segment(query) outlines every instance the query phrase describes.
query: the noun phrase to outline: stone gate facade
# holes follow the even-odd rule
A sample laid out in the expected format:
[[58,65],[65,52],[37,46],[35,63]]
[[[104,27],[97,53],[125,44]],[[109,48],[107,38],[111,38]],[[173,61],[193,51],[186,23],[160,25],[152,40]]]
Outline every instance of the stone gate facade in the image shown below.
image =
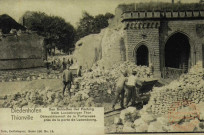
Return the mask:
[[188,71],[189,68],[199,62],[199,61],[204,62],[204,15],[204,11],[192,11],[145,11],[144,12],[138,11],[134,11],[124,12],[122,15],[122,21],[125,25],[125,38],[126,52],[127,60],[134,62],[138,65],[152,66],[152,67],[156,76],[169,77],[177,75]]

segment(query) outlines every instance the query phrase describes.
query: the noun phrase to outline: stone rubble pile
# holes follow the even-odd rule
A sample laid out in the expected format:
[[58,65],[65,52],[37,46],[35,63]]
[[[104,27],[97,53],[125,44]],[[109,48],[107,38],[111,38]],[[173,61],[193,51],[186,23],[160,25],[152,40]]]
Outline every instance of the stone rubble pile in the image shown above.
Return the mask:
[[40,79],[57,79],[61,77],[60,72],[58,71],[52,71],[48,74],[46,69],[41,69],[37,70],[33,69],[34,70],[22,70],[16,71],[18,70],[14,71],[0,71],[0,82],[5,82],[22,81],[30,81]]
[[109,133],[124,132],[128,133],[135,132],[203,132],[204,130],[204,108],[203,110],[204,103],[201,103],[197,104],[196,108],[192,108],[189,106],[184,107],[180,109],[173,113],[164,115],[154,115],[151,110],[151,109],[148,105],[144,106],[142,110],[138,110],[134,107],[130,107],[126,109],[121,111],[120,116],[114,118],[114,125],[110,126],[110,127],[114,129],[109,129],[109,127],[106,127],[106,132]]
[[154,87],[151,95],[150,100],[147,105],[143,106],[143,109],[137,110],[136,108],[130,107],[120,112],[120,117],[115,117],[114,122],[114,129],[110,130],[106,130],[110,133],[111,132],[203,132],[204,130],[204,71],[199,64],[191,68],[187,74],[183,74],[178,80],[173,81],[168,85],[161,87]]
[[109,102],[113,100],[114,96],[115,89],[117,80],[120,76],[121,74],[121,72],[127,71],[129,75],[130,73],[131,75],[132,70],[138,71],[138,72],[137,76],[144,79],[145,78],[152,78],[152,74],[150,71],[150,69],[144,66],[137,66],[133,63],[129,62],[125,62],[112,66],[114,67],[108,70],[102,69],[100,67],[94,66],[93,67],[91,72],[87,72],[83,74],[83,77],[78,80],[78,81],[80,85],[78,89],[78,90],[75,89],[75,91],[78,91],[83,95],[87,95],[84,97],[89,97],[93,98],[95,102]]
[[169,113],[172,109],[173,106],[178,103],[182,105],[183,103],[184,105],[186,101],[195,104],[197,104],[201,102],[204,102],[204,79],[203,81],[204,72],[203,68],[198,68],[198,66],[194,66],[189,72],[189,73],[182,75],[179,79],[172,82],[170,84],[163,87],[154,87],[153,91],[151,93],[151,97],[149,103],[149,104],[151,107],[153,113],[156,114],[165,114]]
[[[57,107],[59,106],[82,107],[93,107],[102,106],[102,103],[106,102],[111,103],[114,98],[115,98],[114,94],[117,80],[120,75],[121,75],[121,70],[122,72],[126,71],[130,74],[132,70],[141,71],[136,75],[141,78],[148,78],[152,77],[152,72],[151,74],[150,69],[144,66],[137,66],[133,63],[127,62],[125,62],[118,65],[114,65],[113,69],[108,70],[102,69],[96,66],[92,68],[92,71],[88,71],[84,73],[82,77],[78,77],[74,79],[74,82],[71,87],[71,98],[67,96],[66,98],[66,92],[64,99],[62,96],[62,88],[57,89],[59,90],[54,90],[50,88],[45,88],[32,90],[28,90],[24,92],[18,93],[11,95],[7,95],[7,97],[4,101],[2,107],[49,107],[53,106]],[[58,78],[61,78],[61,75],[59,74]],[[43,79],[43,75],[42,78],[40,79]]]
[[39,89],[35,90],[31,90],[23,92],[19,92],[13,95],[9,95],[5,96],[5,99],[3,105],[2,103],[2,107],[8,108],[23,107],[48,107],[53,105],[53,106],[57,104],[63,99],[59,93],[48,89],[46,90],[42,89]]
[[137,71],[137,75],[136,76],[140,78],[152,78],[153,76],[151,69],[145,66],[140,66],[134,65],[136,64],[128,61],[126,62],[117,64],[113,65],[114,66],[110,69],[110,73],[111,75],[119,77],[121,72],[122,70],[122,72],[127,71],[128,74],[131,74],[132,70]]
[[21,107],[19,108],[26,107],[50,107],[85,107],[83,106],[90,107],[95,106],[94,102],[93,104],[93,99],[91,98],[88,99],[88,95],[85,95],[83,91],[83,93],[78,92],[77,94],[71,96],[73,97],[71,98],[65,95],[65,97],[62,96],[62,94],[61,90],[54,90],[47,88],[44,90],[45,89],[28,90],[30,91],[20,92],[22,93],[19,92],[15,94],[11,95],[7,95],[4,97],[4,101],[1,105],[1,107],[6,108],[14,108]]

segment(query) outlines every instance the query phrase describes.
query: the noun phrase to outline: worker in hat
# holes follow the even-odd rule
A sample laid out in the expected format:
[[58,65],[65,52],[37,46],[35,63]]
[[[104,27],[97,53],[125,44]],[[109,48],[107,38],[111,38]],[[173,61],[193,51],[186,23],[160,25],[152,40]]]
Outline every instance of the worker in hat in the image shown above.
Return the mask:
[[68,65],[66,65],[66,68],[63,72],[63,73],[62,77],[64,86],[63,89],[63,97],[65,92],[66,86],[68,90],[68,94],[70,98],[71,96],[71,91],[70,93],[71,86],[73,82],[73,77],[72,73],[70,69],[70,66]]
[[126,85],[127,91],[127,99],[125,107],[127,108],[128,105],[131,100],[132,100],[132,104],[130,105],[135,106],[136,102],[135,104],[136,97],[137,96],[135,95],[140,93],[136,93],[136,89],[135,85],[136,87],[137,77],[136,76],[137,72],[133,70],[131,75],[128,77]]
[[118,80],[116,84],[116,96],[113,102],[112,108],[114,111],[115,107],[115,106],[120,96],[121,96],[120,103],[121,108],[124,108],[124,102],[125,88],[124,90],[125,86],[125,82],[127,81],[127,72],[125,71],[126,72],[122,72],[121,75]]

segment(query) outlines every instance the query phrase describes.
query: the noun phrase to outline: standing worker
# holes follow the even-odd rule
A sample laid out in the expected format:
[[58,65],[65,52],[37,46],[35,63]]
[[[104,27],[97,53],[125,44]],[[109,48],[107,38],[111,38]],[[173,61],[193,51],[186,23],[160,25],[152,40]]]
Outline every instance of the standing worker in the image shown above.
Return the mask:
[[80,67],[77,69],[77,77],[82,77],[82,66],[78,66]]
[[70,65],[71,65],[71,63],[68,57],[67,64]]
[[63,72],[63,85],[64,83],[63,91],[63,95],[64,97],[64,93],[67,86],[68,90],[68,94],[70,98],[71,97],[70,88],[71,90],[71,85],[73,81],[73,76],[71,70],[70,71],[69,66],[67,66],[67,67]]
[[120,95],[121,95],[120,105],[122,109],[123,107],[124,109],[124,96],[125,92],[124,87],[125,89],[125,83],[127,80],[126,76],[127,78],[127,72],[123,72],[119,78],[116,85],[116,96],[114,101],[113,102],[112,109],[115,110],[115,106],[118,100]]
[[62,64],[63,70],[65,70],[67,65],[66,60],[65,62],[65,58],[63,58],[63,60]]
[[70,63],[72,66],[74,64],[73,59],[72,57]]
[[131,99],[132,99],[132,104],[130,105],[135,106],[136,102],[135,104],[136,97],[137,96],[135,95],[139,93],[136,93],[136,86],[137,78],[136,76],[137,72],[136,71],[132,71],[132,76],[131,74],[128,78],[127,84],[126,82],[127,92],[127,101],[125,107],[128,107],[128,105]]

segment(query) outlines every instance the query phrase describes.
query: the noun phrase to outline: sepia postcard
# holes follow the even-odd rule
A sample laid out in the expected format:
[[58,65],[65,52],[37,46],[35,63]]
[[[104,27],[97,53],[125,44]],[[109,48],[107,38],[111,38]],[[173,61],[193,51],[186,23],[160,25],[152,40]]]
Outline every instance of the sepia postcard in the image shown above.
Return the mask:
[[134,134],[204,134],[204,0],[0,0],[0,135],[79,135]]

